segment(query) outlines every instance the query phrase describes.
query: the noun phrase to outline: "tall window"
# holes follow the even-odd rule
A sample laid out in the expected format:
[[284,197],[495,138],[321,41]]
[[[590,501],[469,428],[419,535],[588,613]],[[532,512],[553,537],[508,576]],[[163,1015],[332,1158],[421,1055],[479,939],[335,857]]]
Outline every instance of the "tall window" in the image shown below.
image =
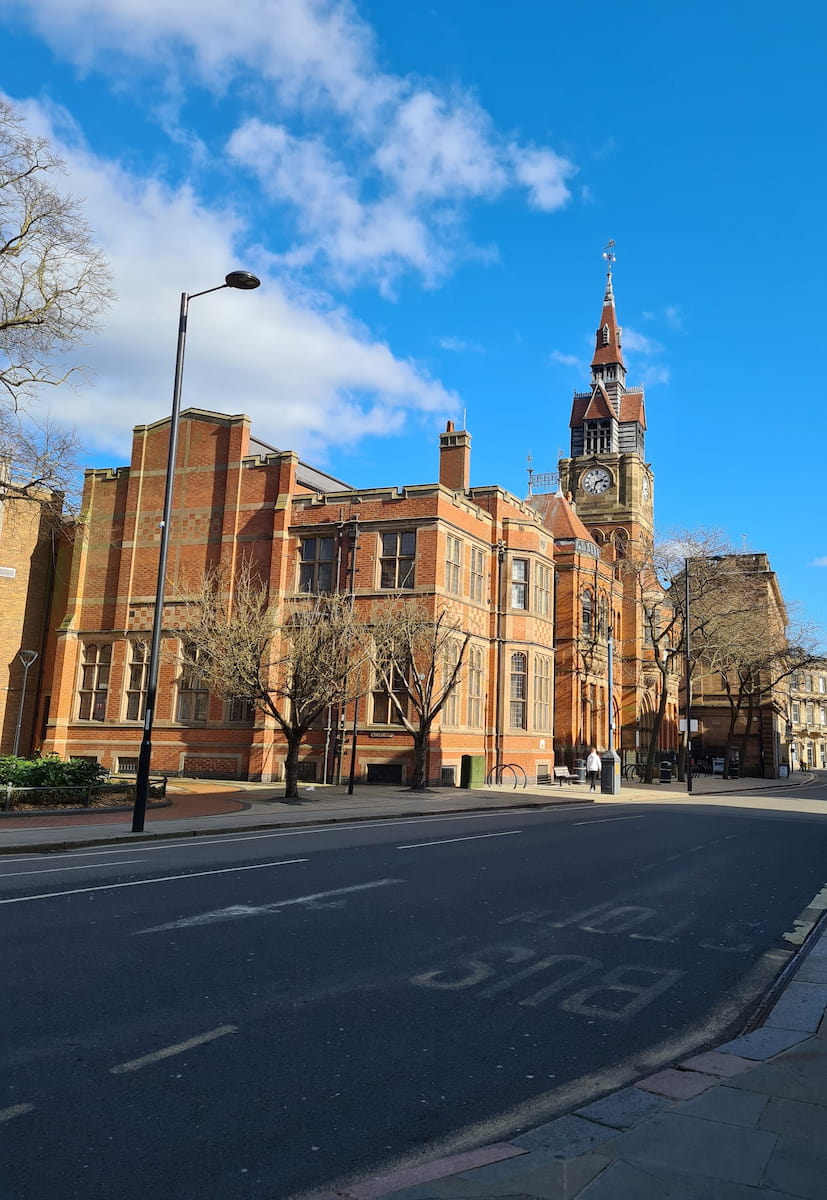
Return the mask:
[[583,636],[588,637],[592,637],[593,627],[593,605],[591,592],[587,591],[583,593],[581,607],[581,631]]
[[309,537],[301,539],[299,577],[299,590],[318,594],[333,592],[334,537]]
[[818,681],[818,689],[819,693],[824,694],[827,690],[827,679],[823,676],[819,676]]
[[510,694],[509,725],[513,729],[526,729],[527,677],[527,658],[525,653],[513,653],[511,657]]
[[[459,685],[457,685],[446,699],[442,711],[442,725],[447,726],[456,726],[459,721]],[[456,643],[449,643],[445,646],[443,658],[443,684],[447,683],[456,665],[459,651]]]
[[806,705],[806,722],[808,726],[814,724],[814,705],[809,701]]
[[611,421],[606,419],[590,420],[585,422],[585,450],[586,454],[609,452],[611,448]]
[[183,667],[179,685],[177,721],[184,722],[207,721],[209,694],[204,684],[198,665],[200,652],[192,643],[186,643],[184,649],[186,661]]
[[549,616],[551,611],[551,592],[552,574],[551,569],[538,563],[535,567],[534,577],[535,591],[535,610],[538,616]]
[[461,586],[462,546],[459,539],[449,535],[447,539],[445,578],[445,586],[447,591],[456,594],[460,594]]
[[473,728],[479,728],[482,724],[482,690],[483,668],[483,648],[471,645],[468,651],[467,691],[468,695],[468,725]]
[[608,627],[608,610],[606,596],[600,595],[598,602],[597,629],[598,636],[606,638]]
[[147,644],[139,640],[129,642],[129,651],[130,657],[128,669],[126,700],[126,720],[143,720],[144,714],[146,684],[149,654]]
[[409,589],[414,587],[415,569],[416,534],[414,530],[400,533],[386,533],[381,535],[380,587],[384,589]]
[[[377,686],[372,693],[373,723],[378,724],[402,724],[402,718],[387,692],[384,688]],[[402,678],[398,672],[394,672],[393,681],[393,692],[407,716],[407,692]]]
[[80,720],[105,721],[112,650],[111,643],[98,644],[94,643],[87,643],[83,645],[78,716]]
[[543,731],[551,730],[551,659],[542,655],[536,655],[534,662],[534,728]]
[[483,601],[485,574],[485,559],[483,549],[472,546],[470,554],[470,565],[469,592],[471,600],[479,602]]
[[528,610],[528,583],[529,579],[528,566],[528,559],[516,558],[512,560],[511,591],[511,606],[515,609]]
[[255,708],[251,701],[242,699],[234,699],[227,702],[226,709],[226,719],[228,723],[244,725],[249,725],[253,723],[255,714]]
[[795,723],[800,723],[800,702],[792,702],[792,721]]

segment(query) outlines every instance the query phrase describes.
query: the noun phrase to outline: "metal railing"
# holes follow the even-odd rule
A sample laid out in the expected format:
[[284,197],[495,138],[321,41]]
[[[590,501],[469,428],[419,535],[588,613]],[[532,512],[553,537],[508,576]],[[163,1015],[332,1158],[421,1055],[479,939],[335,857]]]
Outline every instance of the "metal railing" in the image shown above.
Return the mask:
[[[135,781],[113,779],[108,782],[78,786],[57,786],[23,787],[10,784],[0,785],[3,795],[2,811],[8,812],[20,807],[44,809],[53,808],[74,808],[93,807],[92,800],[100,796],[111,796],[114,804],[122,801],[125,807],[134,803],[135,793]],[[167,780],[166,776],[150,779],[150,796],[153,800],[166,798]]]

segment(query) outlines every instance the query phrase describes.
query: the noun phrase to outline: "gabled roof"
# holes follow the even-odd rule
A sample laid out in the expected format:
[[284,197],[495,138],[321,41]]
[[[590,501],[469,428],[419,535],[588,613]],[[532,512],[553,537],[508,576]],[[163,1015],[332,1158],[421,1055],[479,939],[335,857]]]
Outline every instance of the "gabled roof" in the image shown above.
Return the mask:
[[579,517],[570,501],[560,492],[527,497],[526,503],[531,505],[538,513],[547,529],[551,532],[555,540],[584,540],[594,544],[592,537]]
[[598,382],[593,387],[591,399],[583,415],[583,420],[603,419],[607,418],[616,419],[616,415],[602,383]]
[[640,424],[645,431],[646,427],[644,394],[642,389],[634,389],[623,393],[621,399],[620,418],[621,424],[636,422]]

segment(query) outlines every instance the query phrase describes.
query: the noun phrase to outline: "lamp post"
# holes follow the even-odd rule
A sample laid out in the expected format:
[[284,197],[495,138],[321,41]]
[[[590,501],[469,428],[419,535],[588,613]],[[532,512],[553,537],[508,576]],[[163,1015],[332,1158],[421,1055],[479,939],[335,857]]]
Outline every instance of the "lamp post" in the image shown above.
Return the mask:
[[38,651],[20,649],[17,656],[23,666],[23,680],[17,718],[13,750],[13,757],[17,756],[18,752],[21,728],[27,684],[28,671],[38,657]]
[[160,541],[158,570],[146,689],[143,735],[139,754],[136,778],[132,832],[143,832],[148,795],[153,724],[154,720],[163,622],[163,608],[177,445],[181,390],[189,303],[191,299],[228,287],[240,290],[254,290],[260,286],[260,279],[247,271],[234,271],[227,274],[223,284],[192,294],[182,293],[181,297],[167,467]]

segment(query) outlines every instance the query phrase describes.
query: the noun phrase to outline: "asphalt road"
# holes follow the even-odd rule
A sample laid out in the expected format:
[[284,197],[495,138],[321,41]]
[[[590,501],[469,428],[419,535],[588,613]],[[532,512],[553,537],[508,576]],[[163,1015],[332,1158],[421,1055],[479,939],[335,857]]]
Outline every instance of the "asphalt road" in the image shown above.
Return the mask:
[[827,821],[820,816],[750,812],[745,797],[724,808],[614,806],[417,819],[14,856],[0,860],[0,951],[4,967],[0,1109],[4,1191],[9,1200],[287,1197],[409,1160],[504,1137],[736,1030],[792,950],[782,936],[826,881]]

